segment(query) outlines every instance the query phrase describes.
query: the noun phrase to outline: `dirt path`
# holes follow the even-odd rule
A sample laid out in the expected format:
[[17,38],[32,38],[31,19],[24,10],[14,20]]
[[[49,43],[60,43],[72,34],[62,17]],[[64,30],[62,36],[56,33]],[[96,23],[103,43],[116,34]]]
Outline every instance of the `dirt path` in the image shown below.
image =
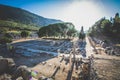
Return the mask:
[[[93,67],[95,70],[96,75],[97,79],[102,80],[120,80],[120,75],[119,77],[120,73],[120,57],[118,56],[112,56],[108,55],[105,53],[103,52],[105,51],[99,52],[98,50],[98,54],[94,54],[94,63]],[[93,47],[98,48],[96,46]]]
[[[38,75],[37,78],[38,78],[43,75],[47,77],[51,77],[55,79],[56,80],[73,80],[73,77],[75,80],[75,78],[77,79],[78,78],[78,74],[79,74],[81,70],[80,67],[77,71],[76,68],[77,66],[73,60],[76,59],[77,56],[75,50],[77,46],[78,48],[78,45],[74,45],[78,42],[80,41],[76,38],[72,41],[73,43],[73,48],[72,53],[69,53],[70,55],[69,61],[62,60],[64,59],[61,57],[56,57],[49,60],[43,62],[39,64],[32,68],[32,70],[37,71],[38,71]],[[87,57],[91,55],[92,51],[90,52],[88,51],[92,49],[89,49],[90,45],[89,41],[88,40],[87,38],[87,43],[88,43],[86,47],[87,53]]]
[[[69,75],[69,70],[71,66],[71,61],[69,64],[69,61],[62,60],[64,59],[61,57],[56,57],[51,59],[50,59],[39,64],[32,68],[31,69],[35,71],[38,71],[38,75],[37,78],[39,78],[39,77],[44,75],[46,77],[51,77],[55,79],[56,80],[67,80],[67,76]],[[73,42],[75,41],[77,40],[73,40]]]
[[26,38],[28,39],[21,38],[23,39],[14,40],[12,43],[24,42],[25,41],[36,40],[40,38]]
[[[54,77],[55,79],[56,80],[66,80],[66,78],[69,68],[68,69],[69,65],[69,62],[68,64],[64,64],[67,62],[63,61],[60,63],[60,60],[63,58],[54,58],[52,59],[51,59],[42,63],[39,64],[33,68],[32,69],[32,70],[37,71],[38,71],[39,74],[38,77],[42,76],[40,75],[45,75],[47,77]],[[61,66],[60,67],[60,68],[57,67]]]
[[86,44],[87,42],[86,47],[86,53],[87,57],[90,56],[92,55],[90,54],[94,54],[93,49],[93,48],[90,43],[88,37],[86,37]]

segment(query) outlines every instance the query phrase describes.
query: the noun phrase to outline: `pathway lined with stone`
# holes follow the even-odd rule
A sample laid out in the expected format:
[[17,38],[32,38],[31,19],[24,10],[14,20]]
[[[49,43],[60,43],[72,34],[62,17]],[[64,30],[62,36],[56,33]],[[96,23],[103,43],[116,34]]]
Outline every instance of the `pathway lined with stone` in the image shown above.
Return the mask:
[[[69,80],[78,79],[80,76],[80,74],[85,66],[87,68],[89,65],[89,61],[88,56],[91,56],[92,51],[88,53],[86,53],[86,48],[88,52],[89,49],[90,51],[89,47],[90,47],[90,43],[88,43],[89,42],[88,39],[85,41],[86,40],[82,41],[78,40],[79,39],[74,39],[73,42],[73,46],[71,51],[68,56],[68,54],[59,54],[61,55],[57,57],[46,61],[39,64],[32,68],[33,70],[38,71],[38,77],[42,76],[43,75],[47,77],[51,77],[55,79],[56,80]],[[85,78],[87,80],[89,78],[89,74],[88,71],[87,72],[85,70],[84,72],[84,73],[86,72],[86,76],[87,74],[88,75],[87,79],[85,75],[82,74],[82,78]],[[82,59],[83,63],[85,62],[85,64],[80,64],[79,64],[81,57],[83,60]],[[89,70],[88,68],[87,70],[88,70]],[[87,44],[86,42],[87,41]]]

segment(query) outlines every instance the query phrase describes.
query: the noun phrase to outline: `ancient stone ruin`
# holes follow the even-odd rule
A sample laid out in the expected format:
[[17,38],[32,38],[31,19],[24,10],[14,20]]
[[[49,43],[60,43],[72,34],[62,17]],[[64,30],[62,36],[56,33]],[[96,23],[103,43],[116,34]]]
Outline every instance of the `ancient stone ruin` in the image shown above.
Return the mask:
[[8,58],[3,58],[1,55],[0,57],[0,80],[29,80],[31,76],[31,70],[26,67],[28,66],[19,66],[17,67],[13,60],[14,59]]

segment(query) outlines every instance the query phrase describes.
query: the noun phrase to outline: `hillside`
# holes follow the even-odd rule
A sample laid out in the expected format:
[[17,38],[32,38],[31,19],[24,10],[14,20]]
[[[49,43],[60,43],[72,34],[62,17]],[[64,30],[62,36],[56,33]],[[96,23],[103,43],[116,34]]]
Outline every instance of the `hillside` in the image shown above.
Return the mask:
[[5,21],[13,22],[14,24],[14,22],[17,23],[26,25],[30,25],[27,27],[32,26],[38,27],[45,26],[51,24],[63,22],[59,20],[45,18],[41,16],[39,16],[35,14],[22,9],[9,6],[4,5],[0,5],[0,20]]

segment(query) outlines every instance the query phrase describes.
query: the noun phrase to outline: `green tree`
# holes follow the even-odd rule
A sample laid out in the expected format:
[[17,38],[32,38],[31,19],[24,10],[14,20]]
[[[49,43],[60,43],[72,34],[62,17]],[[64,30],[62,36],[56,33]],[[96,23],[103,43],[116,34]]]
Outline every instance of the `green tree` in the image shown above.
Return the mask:
[[7,33],[8,29],[8,28],[1,27],[0,30],[0,34],[2,34]]
[[12,40],[12,35],[9,34],[11,33],[5,33],[4,36],[8,38],[11,38]]
[[101,27],[102,29],[105,34],[111,34],[112,27],[112,23],[108,20],[107,19],[103,21],[102,20]]
[[74,37],[77,31],[73,28],[71,29],[69,29],[67,33],[68,37]]
[[39,29],[38,33],[39,37],[47,36],[50,37],[57,37],[61,38],[62,37],[66,37],[67,35],[68,30],[70,34],[68,35],[71,36],[76,32],[76,31],[73,24],[69,23],[57,23],[55,24],[51,24],[47,26],[45,26]]
[[110,39],[114,40],[119,41],[120,37],[120,20],[119,13],[117,13],[116,12],[115,17],[112,18],[111,16],[110,20],[103,18],[96,22],[89,30],[89,34],[94,37],[98,37],[96,36],[101,35],[105,36],[110,37]]
[[82,40],[85,38],[85,34],[83,29],[84,29],[82,25],[81,30],[79,34],[79,39],[83,39]]
[[25,38],[29,36],[29,32],[27,31],[22,31],[21,33],[21,37]]
[[115,14],[114,23],[120,22],[119,13],[117,13]]
[[0,38],[0,44],[12,43],[10,42],[12,42],[12,35],[11,37],[10,33],[6,33],[6,32],[7,31],[3,32],[1,37]]

